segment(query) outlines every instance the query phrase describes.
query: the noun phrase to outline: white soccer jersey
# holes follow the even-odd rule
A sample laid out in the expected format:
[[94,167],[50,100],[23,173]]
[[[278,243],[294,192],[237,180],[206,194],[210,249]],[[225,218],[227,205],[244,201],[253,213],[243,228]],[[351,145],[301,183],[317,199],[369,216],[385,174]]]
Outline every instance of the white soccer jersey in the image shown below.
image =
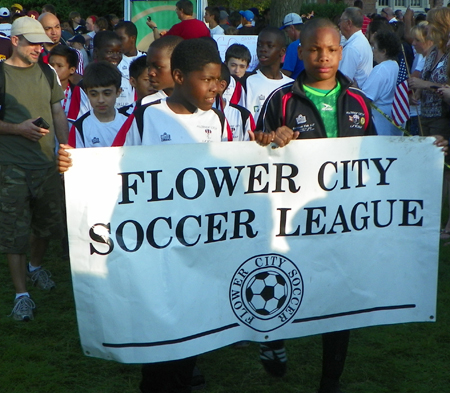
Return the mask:
[[115,112],[115,117],[113,121],[109,122],[100,122],[94,114],[93,112],[88,112],[74,123],[69,134],[69,145],[76,148],[93,147],[110,147],[112,144],[118,132],[128,117],[122,114],[116,109]]
[[137,112],[132,116],[142,116],[142,130],[139,130],[135,117],[132,122],[129,130],[122,128],[121,133],[126,133],[126,136],[122,135],[124,146],[145,145],[177,144],[219,142],[228,140],[227,125],[225,119],[221,120],[218,114],[213,110],[203,111],[198,109],[192,114],[176,114],[169,108],[165,99],[143,108],[143,112]]
[[233,141],[250,141],[249,131],[255,131],[255,124],[253,118],[251,114],[247,109],[242,106],[235,104],[230,104],[222,96],[222,100],[216,100],[215,107],[223,112],[227,121],[227,122],[232,134]]
[[245,82],[244,87],[246,91],[246,102],[244,106],[250,111],[253,116],[255,123],[257,122],[261,109],[265,101],[274,90],[288,83],[293,82],[293,79],[286,76],[280,72],[282,79],[269,79],[258,69],[255,73],[248,76]]
[[162,99],[164,99],[168,97],[166,93],[162,90],[160,90],[156,92],[156,93],[145,96],[141,101],[141,105],[145,105],[156,101]]
[[235,77],[231,76],[230,78],[230,82],[227,88],[224,92],[222,96],[227,102],[240,105],[245,106],[246,99],[246,95],[245,91],[242,86],[241,83],[236,80]]

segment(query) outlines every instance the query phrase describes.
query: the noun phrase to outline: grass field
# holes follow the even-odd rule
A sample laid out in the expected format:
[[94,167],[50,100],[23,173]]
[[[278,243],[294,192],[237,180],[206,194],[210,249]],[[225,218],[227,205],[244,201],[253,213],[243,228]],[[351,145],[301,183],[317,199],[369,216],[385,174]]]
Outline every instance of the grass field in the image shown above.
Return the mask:
[[[69,262],[60,259],[61,252],[58,244],[52,244],[45,265],[50,269],[57,284],[57,289],[48,294],[32,287],[30,292],[38,307],[35,320],[28,323],[16,322],[7,316],[11,311],[13,300],[13,289],[5,258],[0,256],[0,393],[125,393],[138,392],[140,365],[126,365],[84,356],[80,346],[75,313]],[[437,323],[420,323],[366,328],[352,332],[346,368],[342,380],[344,393],[407,393],[449,393],[450,388],[450,248],[442,243],[440,254]],[[316,390],[321,370],[321,340],[318,336],[287,341],[288,358],[288,374],[281,379],[275,379],[266,374],[258,360],[258,348],[255,343],[244,349],[225,348],[199,356],[198,364],[208,381],[204,393],[312,393]]]

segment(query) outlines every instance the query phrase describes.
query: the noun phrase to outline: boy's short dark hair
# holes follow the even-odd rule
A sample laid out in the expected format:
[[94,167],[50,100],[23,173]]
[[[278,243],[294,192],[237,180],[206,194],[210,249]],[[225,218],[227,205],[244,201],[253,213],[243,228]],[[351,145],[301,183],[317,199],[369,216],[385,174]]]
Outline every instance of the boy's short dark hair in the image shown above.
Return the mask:
[[129,73],[130,77],[132,77],[137,80],[142,73],[146,70],[147,70],[147,56],[145,55],[137,58],[131,62],[129,69]]
[[121,42],[121,40],[119,36],[115,32],[107,30],[103,31],[100,31],[94,35],[93,44],[94,49],[100,49],[107,45],[110,41],[115,40]]
[[172,53],[174,49],[179,43],[183,41],[183,38],[178,36],[172,35],[168,35],[164,36],[159,39],[155,40],[151,43],[149,48],[157,49],[159,50],[164,49],[166,50],[170,53]]
[[306,23],[302,31],[302,35],[301,38],[302,42],[306,40],[309,36],[315,34],[316,30],[324,28],[329,28],[334,29],[339,35],[340,33],[337,27],[330,19],[324,18],[313,18]]
[[193,4],[191,1],[187,0],[179,0],[176,4],[176,8],[177,8],[182,11],[186,15],[193,15]]
[[218,7],[215,7],[209,6],[205,8],[205,11],[209,13],[214,19],[217,24],[221,23],[220,22],[220,11]]
[[49,53],[48,59],[55,55],[61,56],[65,58],[69,66],[70,67],[68,68],[73,67],[77,68],[79,59],[76,51],[70,47],[65,45],[56,45]]
[[229,86],[231,78],[231,75],[228,66],[224,63],[222,63],[221,66],[221,75],[220,79],[225,81],[227,85],[227,87]]
[[127,36],[133,36],[137,37],[138,33],[137,27],[136,26],[133,22],[129,21],[121,21],[114,27],[114,31],[116,31],[122,28],[123,28]]
[[233,44],[226,49],[225,60],[226,64],[230,59],[230,58],[234,58],[242,60],[246,62],[247,62],[247,66],[251,61],[251,54],[249,50],[245,45],[239,44]]
[[83,85],[83,89],[87,92],[88,89],[98,87],[106,87],[114,85],[118,91],[121,86],[122,76],[120,72],[117,67],[108,62],[104,61],[97,62],[93,62],[88,65],[84,71],[83,79],[82,81]]
[[201,71],[205,65],[212,63],[215,64],[222,64],[218,50],[214,50],[214,46],[210,44],[205,44],[206,41],[201,39],[190,39],[181,42],[176,46],[172,54],[171,61],[171,70],[179,69],[183,73],[187,74],[193,71]]
[[275,27],[269,26],[267,28],[266,26],[263,30],[262,29],[258,35],[258,37],[264,34],[273,34],[279,42],[280,43],[282,47],[286,47],[286,38],[283,31],[282,31]]
[[72,20],[77,17],[81,17],[80,13],[77,11],[71,11],[69,14],[69,19]]

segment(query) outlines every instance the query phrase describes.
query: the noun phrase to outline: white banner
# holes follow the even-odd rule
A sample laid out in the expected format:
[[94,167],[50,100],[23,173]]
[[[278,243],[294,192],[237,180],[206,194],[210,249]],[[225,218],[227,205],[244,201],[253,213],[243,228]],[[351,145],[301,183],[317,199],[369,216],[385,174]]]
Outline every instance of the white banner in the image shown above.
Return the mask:
[[292,142],[284,149],[262,148],[255,143],[244,142],[72,150],[73,166],[65,175],[71,264],[81,343],[87,355],[129,363],[164,361],[203,353],[241,340],[268,341],[373,325],[435,320],[443,154],[433,143],[433,138],[375,137],[304,140]]

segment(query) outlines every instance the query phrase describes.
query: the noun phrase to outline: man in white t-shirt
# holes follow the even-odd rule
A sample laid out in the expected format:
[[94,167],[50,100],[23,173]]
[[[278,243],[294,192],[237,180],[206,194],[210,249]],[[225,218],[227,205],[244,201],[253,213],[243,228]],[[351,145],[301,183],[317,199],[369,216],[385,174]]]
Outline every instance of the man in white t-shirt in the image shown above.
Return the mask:
[[205,13],[204,18],[205,22],[209,25],[210,33],[211,31],[211,36],[217,35],[221,35],[225,34],[223,29],[220,25],[220,11],[218,7],[211,7],[209,6],[205,8]]
[[372,49],[368,41],[361,31],[364,18],[361,9],[356,7],[348,7],[342,14],[339,24],[341,34],[345,37],[346,41],[343,46],[342,59],[339,65],[339,70],[345,75],[352,80],[359,86],[363,84],[369,75],[373,68],[373,56]]

